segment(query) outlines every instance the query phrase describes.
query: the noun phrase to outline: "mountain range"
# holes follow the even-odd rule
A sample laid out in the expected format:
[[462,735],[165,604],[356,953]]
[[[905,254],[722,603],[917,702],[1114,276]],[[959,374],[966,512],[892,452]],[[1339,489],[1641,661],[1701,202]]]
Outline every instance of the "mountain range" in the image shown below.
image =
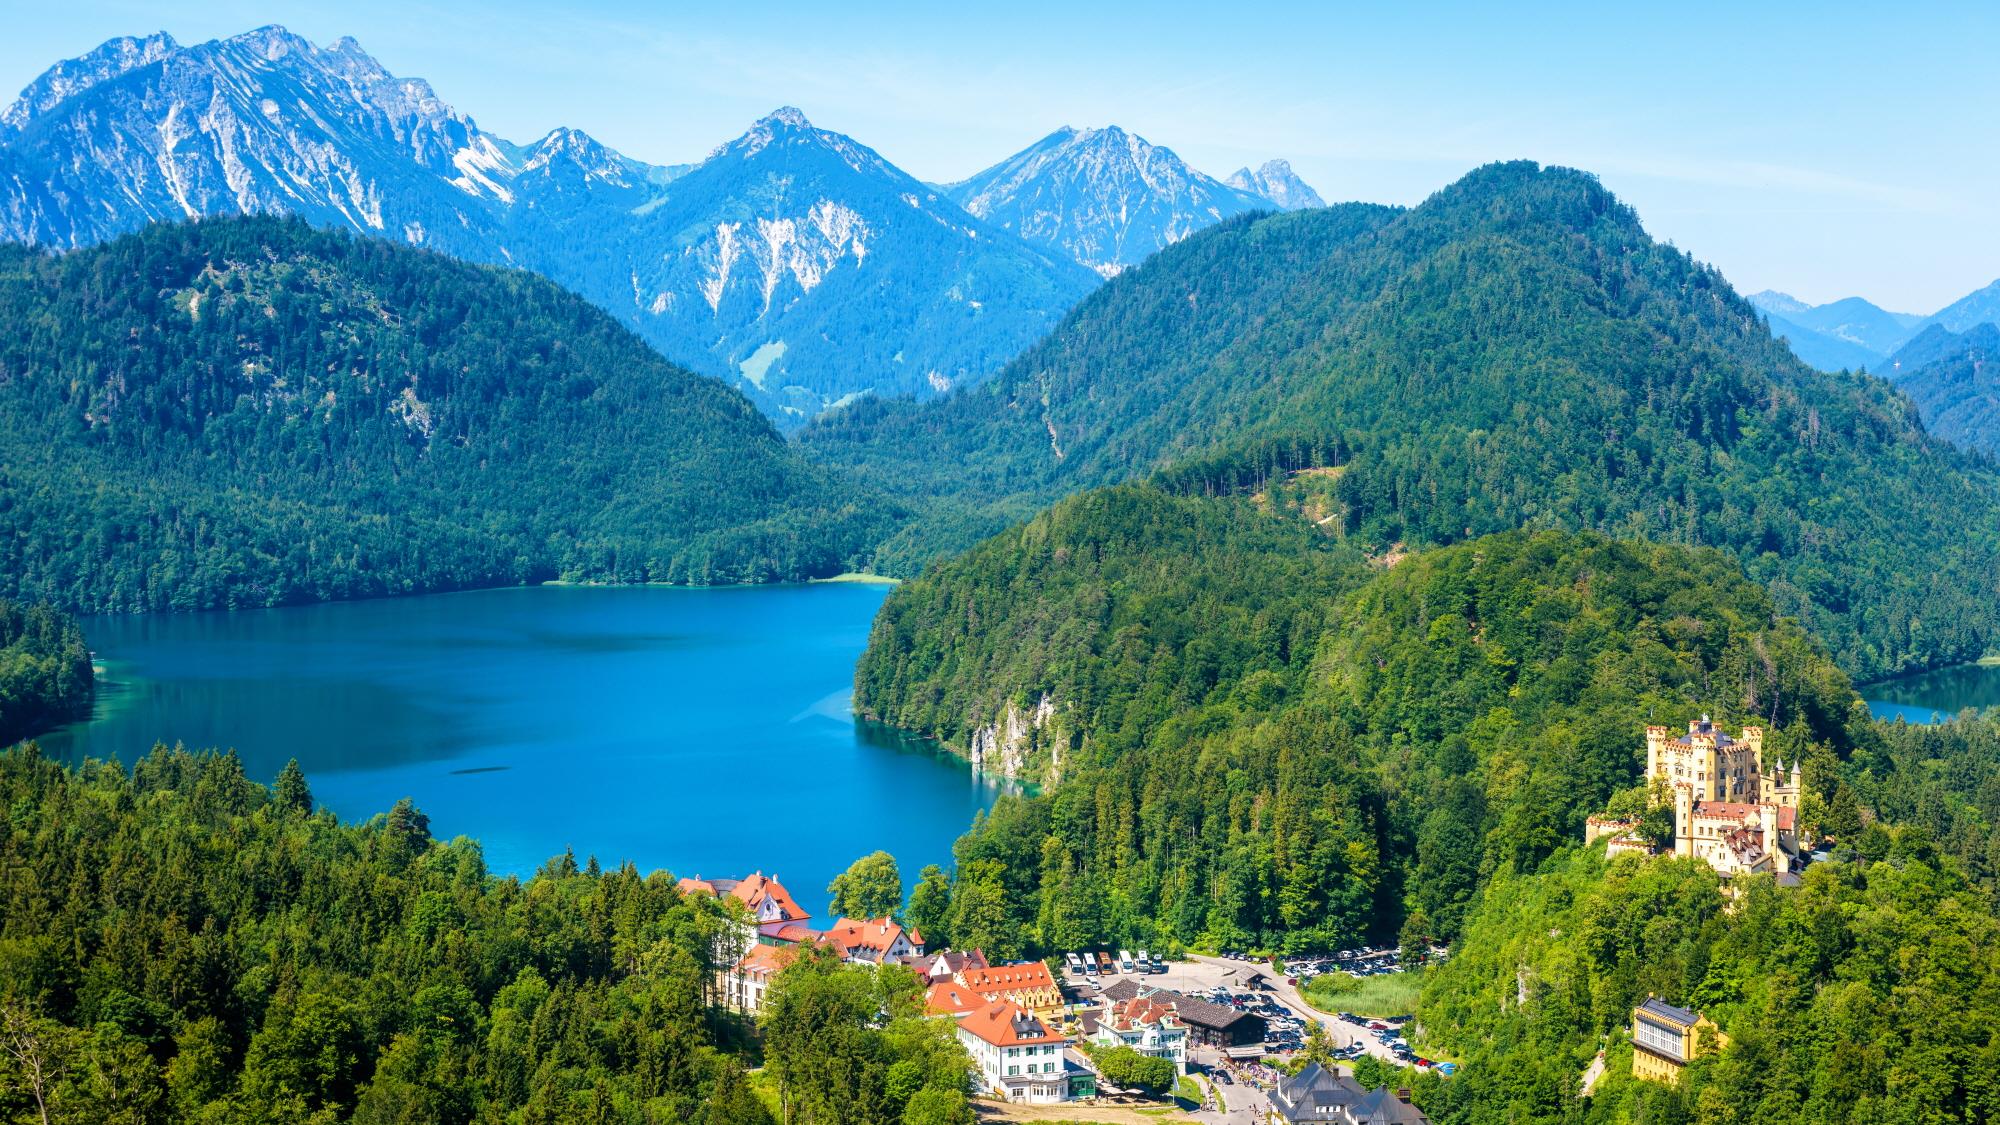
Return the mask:
[[555,579],[705,583],[807,578],[847,570],[886,529],[882,516],[847,480],[809,464],[739,392],[670,363],[591,303],[528,271],[487,267],[290,218],[243,216],[158,225],[58,257],[0,245],[0,594],[97,611],[239,608]]
[[[275,26],[184,48],[167,35],[117,39],[49,69],[0,115],[0,238],[66,249],[95,244],[153,222],[224,214],[285,213],[486,263],[530,267],[597,302],[673,360],[733,383],[786,426],[860,393],[925,397],[982,380],[1051,327],[1110,264],[1125,264],[1213,220],[1280,202],[1193,173],[1166,149],[1156,149],[1112,129],[1037,169],[1070,192],[1059,233],[1014,229],[1038,196],[1010,197],[998,183],[983,196],[990,223],[847,136],[813,127],[797,109],[780,109],[697,163],[662,166],[631,159],[568,127],[524,146],[485,131],[420,80],[393,76],[349,38],[322,48]],[[1278,165],[1265,165],[1267,189],[1290,205],[1315,197]]]
[[1916,404],[1929,431],[1962,447],[2000,457],[2000,345],[2000,328],[1990,322],[1979,322],[1957,333],[1932,323],[1889,358],[1879,371]]
[[[1720,275],[1649,237],[1634,213],[1585,173],[1521,163],[1482,167],[1412,209],[1359,204],[1231,219],[1178,243],[1108,282],[990,383],[931,403],[871,402],[825,417],[801,436],[806,449],[899,495],[922,512],[878,553],[878,563],[912,574],[1080,489],[1153,478],[1196,492],[1264,491],[1380,554],[1525,526],[1590,530],[1733,550],[1858,676],[1981,654],[2000,634],[1993,575],[2000,574],[2000,476],[1926,435],[1907,401],[1875,377],[1820,373],[1795,360]],[[1894,623],[1923,620],[1922,636]]]
[[2000,323],[2000,281],[1995,282],[1928,316],[1887,311],[1862,298],[1852,297],[1813,306],[1778,290],[1764,290],[1746,298],[1765,313],[1774,334],[1786,339],[1797,356],[1821,370],[1879,370],[1895,352],[1934,325],[1955,334],[1983,324]]

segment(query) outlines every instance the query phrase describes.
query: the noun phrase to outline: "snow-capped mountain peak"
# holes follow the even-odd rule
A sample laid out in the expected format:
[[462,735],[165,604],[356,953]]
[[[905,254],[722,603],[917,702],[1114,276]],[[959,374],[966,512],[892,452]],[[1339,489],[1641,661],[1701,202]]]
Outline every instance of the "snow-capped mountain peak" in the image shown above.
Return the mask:
[[322,48],[276,25],[183,48],[165,35],[114,40],[44,73],[0,119],[0,238],[58,247],[87,246],[155,222],[219,214],[278,213],[434,248],[463,258],[533,268],[599,303],[674,359],[745,387],[767,411],[799,422],[858,392],[931,394],[980,380],[1048,329],[1094,281],[1071,261],[993,229],[848,136],[815,127],[797,107],[778,108],[695,168],[646,166],[568,127],[521,147],[487,133],[419,78],[393,75],[349,37]]
[[1295,210],[1325,206],[1324,200],[1293,171],[1287,160],[1271,159],[1253,171],[1246,167],[1231,175],[1226,182],[1231,186],[1261,197],[1283,210]]
[[1192,169],[1173,151],[1113,125],[1082,129],[1063,126],[1018,153],[945,191],[968,211],[1031,242],[1045,245],[1108,277],[1201,228],[1233,215],[1270,206],[1262,197],[1232,187]]
[[24,89],[17,101],[0,114],[0,138],[25,126],[30,119],[101,83],[115,79],[133,70],[157,62],[180,47],[165,31],[150,36],[114,38],[83,56],[55,64]]

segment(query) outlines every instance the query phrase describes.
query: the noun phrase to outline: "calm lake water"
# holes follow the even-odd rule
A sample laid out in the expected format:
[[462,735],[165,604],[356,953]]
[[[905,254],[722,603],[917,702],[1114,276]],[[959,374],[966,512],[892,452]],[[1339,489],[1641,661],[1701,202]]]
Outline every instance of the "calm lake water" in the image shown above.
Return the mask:
[[2000,664],[1955,666],[1917,675],[1862,686],[1860,690],[1875,716],[1892,719],[1900,716],[1908,722],[1928,723],[1953,716],[1963,709],[2000,707]]
[[948,862],[952,843],[996,794],[960,761],[851,716],[852,671],[886,587],[854,583],[717,589],[541,587],[464,593],[247,612],[87,618],[86,635],[104,670],[94,719],[42,736],[44,751],[71,760],[116,756],[129,764],[157,741],[237,749],[250,776],[267,782],[296,755],[318,801],[344,818],[368,818],[408,795],[431,817],[434,835],[477,837],[494,872],[527,874],[567,847],[611,865],[630,858],[643,870],[730,877],[758,869],[778,876],[808,909],[824,911],[826,884],[854,858],[881,847],[897,856],[907,884],[926,862]]

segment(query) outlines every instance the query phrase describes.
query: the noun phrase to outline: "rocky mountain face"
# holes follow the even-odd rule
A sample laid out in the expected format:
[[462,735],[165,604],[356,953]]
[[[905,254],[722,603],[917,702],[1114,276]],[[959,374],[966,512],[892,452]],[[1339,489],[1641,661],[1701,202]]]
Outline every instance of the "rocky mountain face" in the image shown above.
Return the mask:
[[1247,168],[1240,169],[1225,181],[1230,187],[1264,198],[1285,211],[1326,206],[1317,192],[1296,175],[1288,162],[1282,159],[1272,159],[1254,170]]
[[585,291],[603,301],[630,300],[643,331],[675,355],[702,349],[752,396],[800,422],[858,393],[929,396],[981,380],[1046,331],[1096,282],[1086,270],[991,227],[849,137],[815,128],[794,108],[772,114],[678,179],[657,202],[631,217],[625,266],[617,277],[592,279],[617,291]]
[[119,39],[51,68],[0,116],[0,238],[62,248],[88,246],[154,222],[213,215],[283,213],[487,262],[530,267],[592,298],[678,362],[737,384],[780,421],[800,421],[857,392],[925,396],[984,378],[1052,325],[1097,279],[1068,261],[987,226],[847,137],[814,129],[795,111],[778,112],[697,166],[658,167],[628,158],[569,128],[522,147],[484,131],[420,80],[392,76],[349,38],[323,49],[276,26],[186,48],[165,35]]
[[[1288,205],[1255,189],[1226,184],[1191,168],[1174,152],[1114,126],[1098,129],[1060,129],[1020,152],[962,182],[943,188],[947,195],[971,213],[1031,243],[1056,250],[1108,278],[1201,229],[1238,214]],[[1273,185],[1294,200],[1313,193],[1293,176],[1290,184]]]

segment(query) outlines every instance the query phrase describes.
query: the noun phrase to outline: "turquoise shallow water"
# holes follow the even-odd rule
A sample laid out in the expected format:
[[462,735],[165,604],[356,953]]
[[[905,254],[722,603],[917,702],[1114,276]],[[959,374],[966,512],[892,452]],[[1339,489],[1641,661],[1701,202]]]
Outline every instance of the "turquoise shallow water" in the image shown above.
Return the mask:
[[951,843],[997,795],[960,761],[851,716],[852,670],[886,588],[855,583],[715,589],[549,587],[487,591],[224,614],[87,618],[86,636],[104,669],[94,719],[43,735],[44,751],[68,759],[116,756],[128,763],[157,741],[236,748],[251,776],[268,781],[294,755],[305,768],[316,799],[345,818],[366,818],[408,795],[431,817],[434,834],[477,837],[493,871],[527,874],[566,847],[610,865],[626,859],[679,874],[736,875],[758,868],[778,876],[809,909],[823,910],[827,882],[857,856],[881,847],[895,854],[909,883],[924,862],[948,862]]
[[1967,708],[1982,709],[2000,707],[2000,665],[1961,665],[1897,679],[1865,685],[1858,689],[1868,701],[1872,712],[1880,718],[1900,718],[1910,722],[1927,723],[1950,717]]

